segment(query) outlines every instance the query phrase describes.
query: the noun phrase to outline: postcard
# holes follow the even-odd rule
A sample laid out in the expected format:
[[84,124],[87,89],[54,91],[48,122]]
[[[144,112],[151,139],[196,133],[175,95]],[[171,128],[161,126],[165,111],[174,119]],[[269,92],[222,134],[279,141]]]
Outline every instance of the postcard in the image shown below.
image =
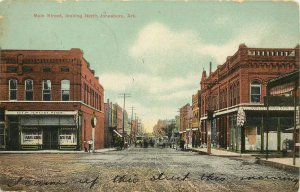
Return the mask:
[[295,1],[260,1],[240,0],[218,1],[142,1],[32,0],[0,0],[0,191],[235,191],[299,191],[299,127],[299,70],[300,64],[299,29],[299,3]]

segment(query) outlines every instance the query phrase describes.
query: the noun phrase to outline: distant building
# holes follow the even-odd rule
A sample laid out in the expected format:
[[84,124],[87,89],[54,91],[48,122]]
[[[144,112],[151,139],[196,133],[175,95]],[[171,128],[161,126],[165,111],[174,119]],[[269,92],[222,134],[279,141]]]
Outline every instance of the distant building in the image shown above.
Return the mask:
[[[266,146],[266,125],[267,109],[264,105],[263,99],[266,94],[266,82],[281,75],[292,71],[299,70],[299,45],[294,48],[250,48],[242,44],[234,55],[227,58],[224,64],[218,66],[215,72],[210,71],[208,75],[203,71],[200,84],[201,86],[201,130],[204,130],[211,135],[212,144],[217,147],[238,151],[264,151]],[[294,125],[293,117],[294,111],[293,107],[289,106],[269,106],[270,117],[269,126],[269,132],[273,133],[269,139],[269,150],[281,150],[283,141],[285,138],[283,132]],[[246,121],[242,125],[243,120]],[[211,128],[210,131],[206,129]],[[211,127],[207,126],[211,124]]]
[[189,103],[180,108],[180,130],[179,132],[181,136],[181,139],[186,140],[184,141],[188,144],[192,144],[192,133],[191,129],[192,115],[192,108]]
[[192,125],[191,129],[192,133],[192,146],[195,147],[199,146],[200,144],[200,111],[201,97],[199,89],[192,97],[192,114],[193,112],[192,119]]
[[92,124],[93,112],[96,118],[95,133],[95,149],[104,148],[104,101],[103,103],[104,90],[94,72],[83,56],[83,52],[79,49],[72,49],[70,50],[1,50],[0,79],[0,148],[7,150],[46,149],[57,149],[82,150],[85,144],[84,141],[92,139]]
[[104,111],[105,115],[104,128],[104,147],[107,148],[112,147],[113,145],[113,129],[114,129],[112,121],[112,114],[113,110],[112,105],[112,101],[111,103],[108,99],[106,104],[105,102],[104,105]]

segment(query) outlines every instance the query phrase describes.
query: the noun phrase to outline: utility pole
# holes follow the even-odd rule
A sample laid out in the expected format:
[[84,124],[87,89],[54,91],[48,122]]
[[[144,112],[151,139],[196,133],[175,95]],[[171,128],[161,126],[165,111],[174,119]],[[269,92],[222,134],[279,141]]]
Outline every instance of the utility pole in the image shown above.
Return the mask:
[[123,131],[122,136],[123,149],[125,146],[125,129],[124,131],[125,123],[125,101],[126,97],[131,97],[131,95],[129,94],[124,93],[122,94],[118,95],[123,97],[123,118],[122,133]]
[[130,128],[131,130],[130,134],[131,140],[132,142],[133,140],[133,134],[132,133],[133,129],[132,131],[133,127],[133,112],[134,108],[132,105],[131,109],[131,113],[132,111],[131,116],[131,124],[130,122],[131,126]]

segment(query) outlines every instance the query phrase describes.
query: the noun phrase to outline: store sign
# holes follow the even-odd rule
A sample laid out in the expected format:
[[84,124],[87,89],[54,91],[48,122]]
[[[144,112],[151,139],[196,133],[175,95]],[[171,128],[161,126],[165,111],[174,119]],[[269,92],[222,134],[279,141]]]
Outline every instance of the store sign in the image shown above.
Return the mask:
[[6,109],[5,114],[8,115],[74,115],[78,112],[76,111],[7,111]]
[[238,110],[237,117],[237,126],[238,126],[242,127],[244,124],[246,120],[246,116],[244,111],[242,107],[241,106]]
[[[292,111],[294,108],[293,107],[283,106],[270,106],[269,109],[271,111]],[[267,109],[267,107],[244,107],[243,106],[244,110],[257,111],[266,111]]]

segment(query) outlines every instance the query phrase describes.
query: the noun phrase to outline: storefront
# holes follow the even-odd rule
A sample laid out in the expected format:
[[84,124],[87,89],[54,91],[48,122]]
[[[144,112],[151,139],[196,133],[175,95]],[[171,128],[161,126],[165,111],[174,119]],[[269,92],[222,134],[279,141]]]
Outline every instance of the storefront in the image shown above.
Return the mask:
[[266,148],[267,138],[267,129],[268,131],[268,150],[273,151],[281,151],[284,142],[291,142],[293,138],[293,134],[286,131],[286,130],[294,125],[293,116],[293,111],[287,107],[285,111],[274,110],[270,112],[268,119],[267,114],[265,110],[248,110],[245,107],[246,117],[245,126],[241,127],[237,125],[237,115],[233,114],[229,115],[230,141],[230,150],[237,151],[264,151]]
[[80,131],[79,129],[80,125],[79,118],[77,111],[6,111],[5,113],[7,121],[6,136],[6,149],[11,150],[41,149],[79,149],[79,135]]

